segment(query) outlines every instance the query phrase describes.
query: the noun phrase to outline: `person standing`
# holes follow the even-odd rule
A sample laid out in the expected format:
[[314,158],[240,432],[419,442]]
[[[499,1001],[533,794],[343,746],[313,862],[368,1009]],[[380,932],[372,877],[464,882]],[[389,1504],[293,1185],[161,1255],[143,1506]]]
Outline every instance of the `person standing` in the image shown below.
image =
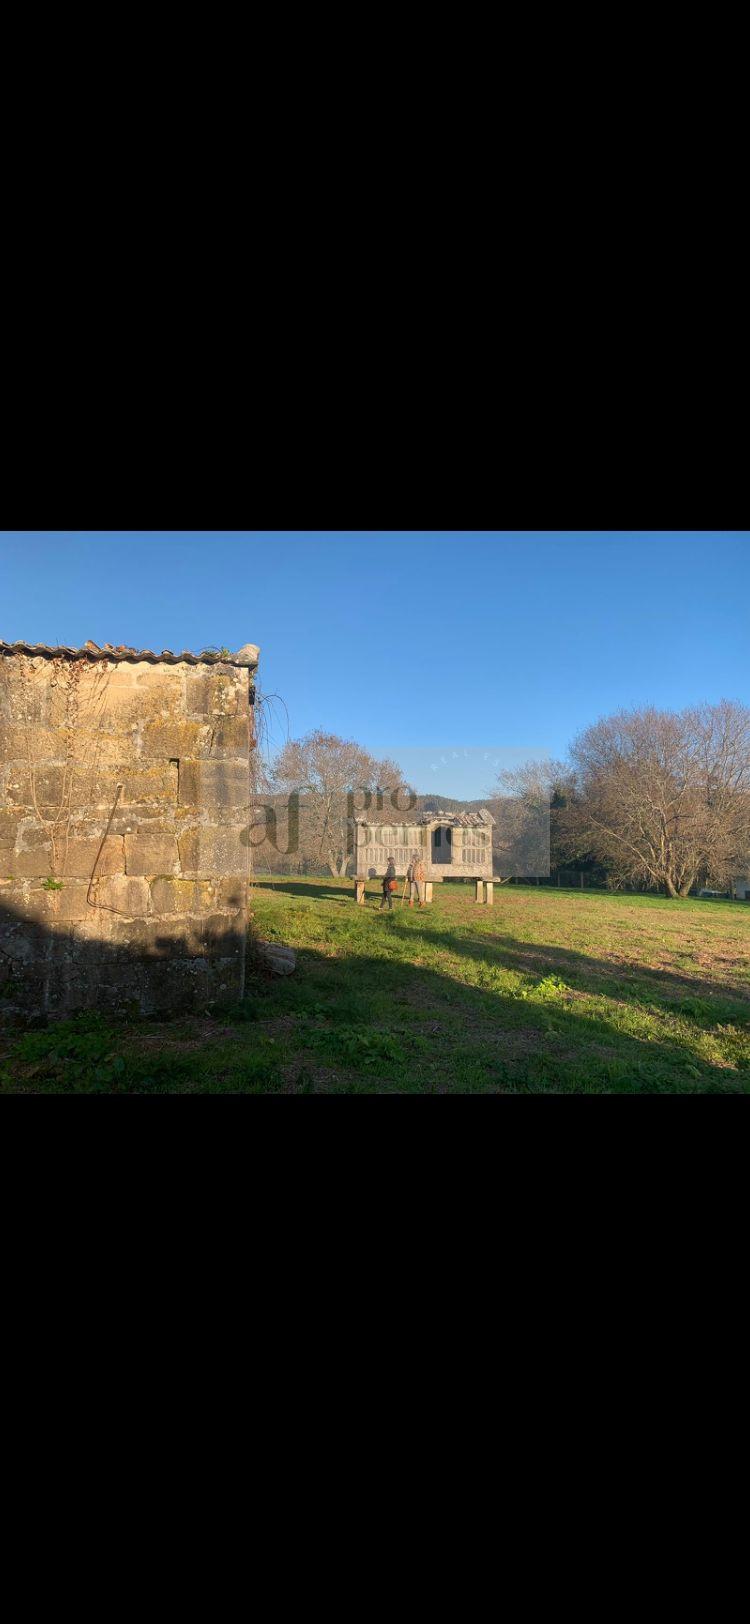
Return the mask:
[[392,855],[389,859],[385,875],[383,879],[383,894],[380,907],[381,911],[387,904],[388,908],[392,911],[393,904],[392,899],[392,891],[395,887],[396,877],[396,872],[395,865]]
[[416,892],[419,907],[425,907],[424,892],[425,870],[421,855],[416,852],[414,866],[414,885]]

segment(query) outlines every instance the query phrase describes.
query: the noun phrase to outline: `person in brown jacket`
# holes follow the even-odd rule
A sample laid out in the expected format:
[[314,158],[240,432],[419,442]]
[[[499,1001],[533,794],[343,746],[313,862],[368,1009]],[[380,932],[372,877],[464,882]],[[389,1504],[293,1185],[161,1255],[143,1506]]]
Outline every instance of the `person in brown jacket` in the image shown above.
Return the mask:
[[424,906],[424,895],[423,890],[425,875],[424,866],[420,854],[416,851],[412,853],[410,864],[407,870],[407,877],[410,887],[409,908],[413,906],[415,893],[419,907]]

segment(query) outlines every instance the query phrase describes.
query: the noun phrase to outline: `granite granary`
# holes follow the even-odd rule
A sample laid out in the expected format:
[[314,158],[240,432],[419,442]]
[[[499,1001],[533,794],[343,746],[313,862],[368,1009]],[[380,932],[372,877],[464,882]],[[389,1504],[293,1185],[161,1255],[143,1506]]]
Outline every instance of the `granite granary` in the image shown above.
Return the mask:
[[12,1013],[69,1011],[89,1007],[145,1013],[201,1005],[216,998],[242,996],[245,973],[254,685],[259,649],[250,643],[237,653],[172,654],[88,644],[79,649],[0,643],[0,1009]]
[[393,861],[397,876],[405,877],[411,857],[420,857],[424,868],[426,901],[431,901],[433,884],[448,879],[470,879],[475,882],[477,902],[493,903],[492,832],[495,820],[485,807],[477,812],[422,812],[391,818],[384,812],[353,817],[354,847],[355,896],[359,905],[365,901],[365,881],[383,875],[389,862]]

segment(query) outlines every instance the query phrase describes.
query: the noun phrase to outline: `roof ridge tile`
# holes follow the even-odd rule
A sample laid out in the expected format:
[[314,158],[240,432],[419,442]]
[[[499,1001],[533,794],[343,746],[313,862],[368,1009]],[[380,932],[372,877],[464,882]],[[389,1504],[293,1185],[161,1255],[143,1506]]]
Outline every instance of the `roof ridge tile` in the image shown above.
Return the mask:
[[123,645],[106,644],[101,647],[91,640],[79,648],[61,645],[31,644],[21,640],[11,643],[0,640],[0,655],[24,654],[33,657],[54,657],[105,659],[120,661],[174,664],[180,663],[213,665],[226,664],[255,669],[258,663],[259,650],[256,645],[247,644],[235,654],[225,654],[207,649],[196,655],[186,650],[179,653],[166,649],[159,653],[149,650],[139,650]]

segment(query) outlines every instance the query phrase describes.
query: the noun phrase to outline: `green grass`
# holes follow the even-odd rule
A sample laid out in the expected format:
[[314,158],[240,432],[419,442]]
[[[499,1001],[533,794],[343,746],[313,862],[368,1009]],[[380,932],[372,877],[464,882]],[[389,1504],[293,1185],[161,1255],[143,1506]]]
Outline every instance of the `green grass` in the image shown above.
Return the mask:
[[277,879],[256,884],[252,905],[256,929],[297,949],[298,969],[289,979],[253,979],[244,1004],[171,1022],[108,1023],[91,1014],[7,1039],[0,1053],[0,1092],[265,1092],[736,1093],[750,1093],[750,910],[745,905],[527,887],[496,888],[494,909],[477,906],[470,886],[436,885],[432,907],[381,914],[374,882],[364,908],[354,906],[351,882]]

